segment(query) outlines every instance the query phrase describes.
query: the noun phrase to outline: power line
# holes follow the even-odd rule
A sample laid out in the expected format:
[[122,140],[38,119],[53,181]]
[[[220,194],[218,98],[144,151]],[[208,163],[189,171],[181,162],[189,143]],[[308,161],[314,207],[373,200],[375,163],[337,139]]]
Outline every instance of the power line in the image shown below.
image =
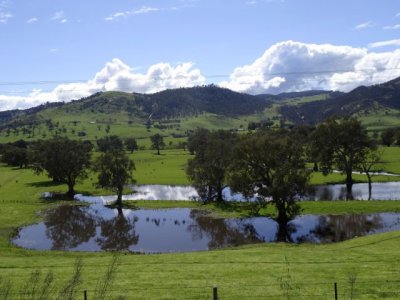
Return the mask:
[[[387,71],[400,70],[400,67],[396,67],[392,68],[374,68],[356,69],[358,70],[350,69],[322,70],[318,71],[302,71],[280,72],[275,72],[266,74],[262,73],[252,74],[246,74],[241,76],[235,75],[241,77],[258,76],[262,75],[266,76],[295,75],[306,75],[323,74],[342,73],[346,73],[350,72],[355,73],[375,73]],[[72,79],[67,80],[50,80],[28,81],[6,81],[0,82],[0,86],[9,86],[32,85],[62,84],[75,83],[85,83],[93,79]],[[208,78],[226,78],[231,76],[233,74],[212,74],[210,75],[200,75],[206,79]],[[171,79],[168,77],[164,78],[160,77],[154,77],[148,79],[155,80],[164,80]],[[183,75],[179,75],[172,78],[187,78],[187,76]]]

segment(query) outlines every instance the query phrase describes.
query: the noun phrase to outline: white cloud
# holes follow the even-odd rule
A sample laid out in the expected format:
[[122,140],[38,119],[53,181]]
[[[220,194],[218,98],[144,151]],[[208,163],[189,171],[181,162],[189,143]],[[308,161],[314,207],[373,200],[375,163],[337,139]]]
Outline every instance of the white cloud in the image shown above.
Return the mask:
[[115,13],[105,18],[106,21],[114,21],[122,18],[126,18],[133,15],[145,14],[158,11],[161,9],[154,7],[142,6],[142,7],[136,10],[135,10],[120,12]]
[[354,27],[355,29],[360,30],[370,28],[375,26],[375,24],[373,22],[369,21],[367,22],[366,22],[359,24]]
[[360,85],[369,85],[384,82],[400,75],[400,49],[392,52],[376,53],[370,52],[366,49],[346,46],[336,46],[328,44],[308,44],[290,41],[285,41],[272,46],[260,57],[251,64],[236,68],[231,74],[229,80],[219,84],[233,90],[252,94],[275,93],[316,89],[348,91]]
[[27,20],[28,25],[29,24],[35,23],[38,22],[38,18],[34,17]]
[[121,91],[130,92],[151,93],[167,89],[200,85],[205,83],[205,79],[201,74],[200,70],[193,68],[193,63],[183,63],[174,67],[167,63],[162,63],[156,64],[150,67],[145,74],[135,73],[131,67],[125,64],[120,59],[114,59],[110,62],[106,63],[105,67],[96,74],[93,79],[86,82],[63,84],[59,85],[53,90],[49,92],[44,92],[40,90],[35,90],[27,96],[18,96],[0,95],[0,111],[19,108],[28,108],[46,102],[69,101],[88,96],[101,91]]
[[396,29],[400,29],[400,24],[397,24],[389,26],[384,26],[383,29],[387,30]]
[[395,39],[391,40],[383,41],[371,43],[369,45],[370,48],[377,48],[391,46],[400,46],[400,39]]
[[66,16],[65,18],[65,13],[62,11],[58,11],[54,13],[50,19],[50,20],[55,21],[57,21],[61,23],[66,23],[67,21]]
[[11,13],[7,12],[1,12],[0,10],[0,22],[1,24],[5,24],[9,21],[8,20],[12,18],[14,16]]

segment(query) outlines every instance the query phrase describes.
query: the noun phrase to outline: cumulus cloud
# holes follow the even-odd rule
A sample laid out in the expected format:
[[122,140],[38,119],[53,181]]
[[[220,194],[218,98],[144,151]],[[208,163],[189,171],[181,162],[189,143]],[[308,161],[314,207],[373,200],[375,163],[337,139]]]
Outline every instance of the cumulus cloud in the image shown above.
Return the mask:
[[118,59],[113,59],[89,81],[85,82],[62,84],[58,86],[53,90],[49,92],[44,92],[40,90],[35,90],[26,96],[20,96],[0,95],[0,110],[21,109],[38,105],[47,102],[55,102],[62,101],[66,102],[88,96],[101,91],[121,91],[130,92],[151,93],[171,88],[188,87],[204,84],[205,80],[200,71],[194,68],[192,62],[184,63],[174,66],[167,63],[161,63],[153,65],[149,68],[145,74],[135,73],[132,68]]
[[360,85],[369,85],[384,82],[400,75],[400,49],[392,52],[378,53],[370,52],[366,49],[346,46],[336,46],[328,44],[308,44],[291,41],[285,41],[272,46],[260,57],[251,64],[236,68],[231,74],[229,80],[220,83],[221,86],[234,90],[251,94],[274,93],[318,89],[348,91]]
[[154,7],[142,6],[142,7],[136,10],[135,10],[120,12],[115,13],[105,18],[106,21],[114,21],[122,18],[126,18],[133,15],[145,14],[158,11],[161,9]]

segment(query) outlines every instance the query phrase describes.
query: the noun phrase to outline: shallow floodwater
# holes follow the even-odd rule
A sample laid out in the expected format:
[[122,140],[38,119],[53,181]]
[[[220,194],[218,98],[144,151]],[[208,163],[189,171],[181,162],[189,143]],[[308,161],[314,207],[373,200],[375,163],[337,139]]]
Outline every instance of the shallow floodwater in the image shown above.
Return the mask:
[[314,215],[300,216],[288,224],[287,228],[279,227],[274,220],[264,217],[240,219],[234,219],[214,218],[202,210],[182,208],[176,209],[150,210],[143,209],[137,210],[120,210],[107,208],[98,203],[90,206],[60,206],[47,212],[44,222],[22,228],[13,242],[17,246],[33,249],[52,250],[98,251],[121,250],[149,253],[199,251],[253,243],[270,242],[282,240],[298,243],[306,242],[319,243],[337,242],[359,236],[400,229],[400,213],[386,213],[363,215],[322,216]]
[[[195,200],[199,198],[196,189],[190,186],[151,185],[133,186],[134,193],[122,197],[125,200]],[[320,200],[342,200],[346,199],[346,186],[343,184],[336,184],[334,185],[322,185],[314,186],[314,191],[302,198],[302,200],[309,200],[313,201]],[[385,183],[373,183],[372,192],[372,200],[400,200],[400,182],[387,182]],[[368,200],[368,184],[363,183],[353,185],[353,197],[357,200]],[[108,203],[116,200],[116,196],[101,196],[97,197],[89,196],[76,195],[75,198],[82,201]],[[233,194],[229,188],[225,188],[223,192],[224,199],[228,201],[247,201],[241,194]]]
[[[346,200],[346,185],[334,184],[336,185],[319,185],[314,187],[314,192],[306,197],[306,200]],[[400,182],[387,182],[383,183],[372,183],[372,192],[371,199],[376,200],[400,200]],[[368,183],[360,183],[358,184],[354,184],[352,190],[354,199],[359,200],[368,200]]]

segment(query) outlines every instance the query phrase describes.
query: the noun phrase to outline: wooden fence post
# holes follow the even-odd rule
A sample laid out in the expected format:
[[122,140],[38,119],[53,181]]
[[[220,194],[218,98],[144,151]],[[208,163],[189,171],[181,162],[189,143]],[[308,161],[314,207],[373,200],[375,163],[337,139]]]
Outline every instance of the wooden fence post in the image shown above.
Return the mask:
[[335,299],[336,300],[338,300],[337,283],[335,281],[334,285]]
[[213,300],[218,300],[218,290],[217,286],[214,286],[213,289]]

